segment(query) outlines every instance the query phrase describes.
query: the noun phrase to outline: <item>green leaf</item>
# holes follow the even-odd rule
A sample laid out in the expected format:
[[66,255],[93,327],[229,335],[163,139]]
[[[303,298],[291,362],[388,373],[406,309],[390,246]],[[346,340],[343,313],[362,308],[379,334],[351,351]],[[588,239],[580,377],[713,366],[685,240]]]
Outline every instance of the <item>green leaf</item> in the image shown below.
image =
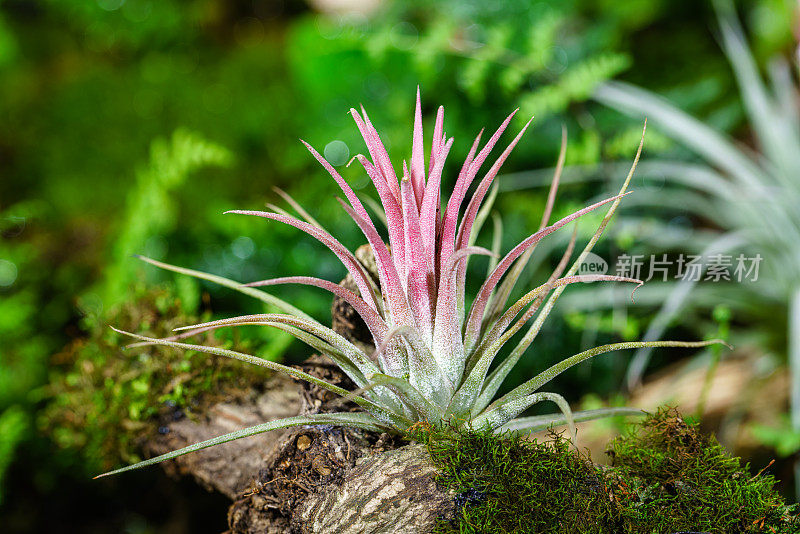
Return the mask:
[[629,342],[610,344],[592,348],[565,359],[549,368],[535,377],[527,381],[493,403],[492,406],[499,406],[528,396],[569,368],[594,356],[619,350],[646,347],[703,347],[718,343],[728,345],[724,340],[716,340],[692,342],[668,341],[638,342]]
[[310,316],[301,310],[282,300],[261,290],[250,287],[246,287],[242,283],[219,276],[173,265],[162,262],[140,255],[135,255],[138,259],[163,269],[215,283],[219,285],[233,289],[239,292],[257,299],[269,305],[271,305],[289,314],[313,320]]
[[507,423],[533,405],[545,401],[554,402],[560,409],[569,427],[570,433],[574,443],[576,435],[575,421],[569,404],[561,395],[549,392],[540,392],[529,395],[516,397],[503,401],[496,402],[469,423],[474,428],[497,428]]
[[96,476],[95,479],[113,475],[155,464],[206,448],[273,430],[304,425],[337,425],[354,427],[374,431],[382,431],[387,430],[384,426],[368,414],[360,413],[331,413],[327,414],[316,414],[292,417],[264,423],[220,436],[160,455],[150,459]]
[[[545,415],[526,417],[514,419],[497,429],[498,434],[508,430],[516,435],[520,435],[531,432],[535,432],[552,427],[566,424],[568,419],[562,414],[549,414]],[[646,413],[636,408],[623,407],[616,408],[605,408],[579,411],[573,413],[573,418],[574,422],[584,422],[607,417],[624,416],[642,416]]]
[[[566,286],[556,288],[523,338],[504,361],[500,364],[490,376],[488,383],[485,387],[476,405],[476,410],[480,410],[488,404],[499,389],[502,383],[536,337],[541,329],[542,325],[548,316]],[[592,237],[578,257],[564,276],[571,276],[575,274],[586,257],[600,238],[616,211],[621,201],[621,195],[626,193],[641,156],[647,124],[645,120],[642,132],[642,136],[633,162],[619,192],[620,197],[612,203]]]
[[377,385],[389,386],[401,394],[405,401],[417,411],[421,419],[434,422],[440,421],[443,417],[443,411],[430,402],[415,388],[406,380],[381,373],[375,373],[369,377],[371,382]]
[[150,343],[187,350],[191,350],[231,358],[263,367],[286,374],[295,378],[309,382],[343,397],[347,397],[360,406],[376,415],[384,415],[401,426],[405,420],[405,418],[391,412],[386,408],[366,399],[356,396],[344,389],[294,368],[250,355],[226,349],[201,345],[196,345],[147,337],[127,332],[111,327],[116,332]]

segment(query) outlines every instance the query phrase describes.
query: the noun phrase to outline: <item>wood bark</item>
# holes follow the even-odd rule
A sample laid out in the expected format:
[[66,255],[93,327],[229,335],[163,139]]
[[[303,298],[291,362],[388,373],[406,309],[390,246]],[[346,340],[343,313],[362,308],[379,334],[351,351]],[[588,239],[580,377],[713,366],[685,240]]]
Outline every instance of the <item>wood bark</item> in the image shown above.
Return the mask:
[[[264,393],[253,393],[240,402],[223,402],[211,405],[199,419],[186,418],[163,425],[166,431],[145,444],[145,453],[149,456],[155,456],[227,433],[264,422],[298,415],[302,409],[301,392],[294,381],[281,375],[275,375],[265,386]],[[269,452],[285,435],[287,431],[274,431],[230,442],[176,458],[162,465],[168,472],[175,475],[191,474],[200,484],[210,490],[215,490],[233,499],[249,488],[254,475],[268,458]]]
[[437,470],[432,463],[425,447],[420,445],[409,445],[398,449],[362,457],[355,466],[344,474],[340,484],[331,484],[308,496],[296,507],[292,516],[292,525],[296,531],[304,533],[336,533],[348,534],[388,532],[429,532],[440,518],[450,517],[454,508],[453,495],[442,491],[435,482]]

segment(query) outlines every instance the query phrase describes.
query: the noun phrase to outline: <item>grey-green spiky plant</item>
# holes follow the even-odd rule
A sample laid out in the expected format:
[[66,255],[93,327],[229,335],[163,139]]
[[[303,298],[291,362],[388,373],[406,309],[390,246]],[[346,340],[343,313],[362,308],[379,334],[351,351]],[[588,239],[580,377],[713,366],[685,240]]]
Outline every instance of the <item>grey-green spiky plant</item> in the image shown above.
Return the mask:
[[[665,160],[645,161],[645,172],[668,178],[670,187],[656,192],[645,192],[636,199],[643,206],[679,207],[682,212],[711,221],[713,228],[704,232],[706,236],[687,245],[707,257],[720,253],[745,252],[763,255],[764,261],[758,284],[739,284],[725,288],[725,295],[714,291],[712,286],[690,278],[678,282],[669,295],[660,295],[663,306],[645,334],[645,339],[658,339],[677,316],[691,306],[714,307],[724,296],[733,309],[752,313],[752,309],[765,310],[769,321],[775,323],[775,309],[795,308],[794,317],[800,317],[800,209],[800,90],[793,79],[790,66],[781,59],[771,65],[771,88],[763,82],[731,3],[726,0],[715,0],[714,5],[719,19],[720,43],[731,65],[758,152],[740,145],[656,95],[639,88],[619,82],[606,84],[597,89],[595,98],[603,104],[637,118],[646,114],[661,131],[675,139],[704,160],[701,164]],[[632,360],[627,377],[631,388],[640,382],[649,360],[649,351],[642,348]],[[800,384],[800,347],[798,343],[794,357],[796,369],[793,383]],[[796,423],[800,429],[800,386],[793,392],[793,405],[797,406]],[[800,331],[789,332],[788,341],[800,339]]]
[[[348,201],[340,204],[363,232],[376,259],[379,283],[375,283],[351,253],[300,208],[301,221],[281,211],[231,211],[290,224],[322,242],[341,260],[356,283],[359,295],[327,280],[297,276],[245,284],[143,258],[157,266],[231,287],[279,308],[283,312],[244,316],[185,327],[186,332],[167,340],[128,334],[144,343],[164,345],[228,357],[266,367],[312,383],[353,401],[365,411],[303,415],[265,423],[199,443],[106,474],[134,469],[242,437],[291,426],[332,424],[381,431],[402,432],[421,421],[458,430],[499,429],[522,432],[567,422],[574,433],[574,421],[637,411],[627,408],[573,413],[563,396],[539,390],[559,373],[593,356],[617,350],[641,347],[644,343],[620,343],[601,346],[568,357],[494,401],[498,389],[537,335],[562,290],[569,284],[592,281],[643,282],[618,276],[574,275],[608,223],[627,189],[642,147],[619,193],[548,225],[559,177],[554,180],[540,228],[496,263],[467,310],[465,303],[466,264],[470,255],[494,253],[471,244],[487,213],[481,207],[501,166],[530,124],[530,120],[481,179],[459,218],[468,189],[515,113],[510,114],[479,152],[480,133],[464,162],[446,206],[440,209],[443,165],[454,140],[443,135],[443,107],[438,109],[429,160],[425,163],[420,97],[417,93],[410,166],[403,163],[399,181],[385,148],[365,112],[350,111],[372,157],[357,156],[377,190],[388,232],[387,247],[359,198],[338,172],[307,143],[306,147],[336,181]],[[234,351],[185,343],[177,339],[212,328],[258,324],[284,330],[333,360],[359,389],[351,392],[290,367]],[[596,232],[572,266],[564,274],[575,240],[550,278],[509,306],[506,300],[539,240],[603,205],[610,205]],[[372,357],[301,310],[257,288],[286,283],[305,284],[325,289],[349,303],[366,323],[377,349]],[[535,320],[509,355],[489,373],[490,366],[503,346],[535,316]],[[518,418],[526,409],[541,401],[555,402],[561,413],[542,417]],[[711,342],[661,342],[649,345],[699,347]]]
[[[601,86],[595,96],[599,101],[628,115],[648,114],[663,131],[701,157],[705,163],[694,164],[669,161],[649,162],[653,170],[674,180],[682,188],[658,192],[658,199],[646,196],[640,199],[645,205],[663,205],[671,197],[688,213],[711,220],[718,231],[709,232],[712,239],[701,252],[704,256],[735,251],[763,255],[764,267],[759,284],[738,284],[725,290],[731,306],[749,312],[762,313],[771,327],[775,324],[776,314],[787,314],[786,342],[791,384],[790,401],[791,422],[794,432],[800,431],[800,210],[800,89],[795,81],[800,62],[800,48],[794,60],[795,77],[790,65],[780,57],[769,66],[770,86],[763,81],[731,2],[727,0],[714,0],[719,22],[721,46],[731,65],[758,152],[738,146],[724,135],[653,94],[619,82]],[[688,278],[680,281],[662,301],[663,305],[645,334],[645,339],[658,339],[677,316],[693,306],[711,307],[721,299],[710,286]],[[634,386],[641,381],[650,359],[650,352],[643,347],[632,360],[627,375],[629,385]],[[795,466],[795,494],[800,498],[800,461]]]

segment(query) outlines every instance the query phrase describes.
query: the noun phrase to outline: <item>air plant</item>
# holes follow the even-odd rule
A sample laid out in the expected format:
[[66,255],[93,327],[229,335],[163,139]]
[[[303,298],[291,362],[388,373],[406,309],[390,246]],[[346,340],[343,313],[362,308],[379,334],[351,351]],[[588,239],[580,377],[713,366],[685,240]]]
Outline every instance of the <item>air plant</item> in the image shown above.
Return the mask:
[[[581,263],[598,240],[626,192],[642,149],[642,143],[619,193],[549,224],[560,175],[555,175],[540,228],[495,262],[468,309],[465,296],[467,262],[472,255],[497,256],[491,251],[474,245],[474,237],[481,228],[494,195],[491,189],[499,169],[532,121],[528,122],[484,174],[462,212],[462,206],[479,171],[516,113],[511,113],[479,151],[482,131],[473,143],[446,204],[442,205],[441,185],[445,160],[454,142],[443,133],[444,109],[439,106],[428,161],[424,157],[421,101],[417,91],[410,163],[403,162],[399,179],[378,134],[365,111],[350,110],[370,156],[356,155],[377,190],[381,218],[387,223],[387,246],[361,200],[335,169],[306,142],[306,147],[337,183],[346,198],[339,203],[363,233],[375,258],[379,282],[375,283],[352,253],[300,208],[298,219],[279,209],[271,211],[236,210],[227,213],[249,215],[288,224],[318,239],[340,259],[357,285],[358,294],[327,280],[302,276],[285,277],[246,284],[144,258],[147,262],[165,269],[215,282],[262,300],[282,312],[243,316],[184,327],[178,335],[164,340],[126,333],[143,344],[157,344],[233,358],[277,371],[314,384],[355,402],[364,412],[317,413],[268,422],[205,441],[105,474],[109,475],[149,465],[231,440],[281,428],[305,425],[341,425],[376,431],[404,432],[420,421],[457,431],[486,430],[531,431],[566,422],[574,432],[574,422],[616,414],[638,413],[630,408],[572,412],[565,398],[540,389],[561,372],[591,357],[613,351],[646,346],[701,347],[713,342],[632,342],[603,345],[566,358],[495,400],[498,389],[536,337],[562,291],[572,283],[601,281],[643,284],[637,279],[606,275],[575,275]],[[331,359],[357,385],[351,392],[291,367],[239,352],[178,341],[199,332],[223,327],[259,325],[280,328]],[[372,356],[289,303],[258,288],[281,284],[304,284],[327,290],[353,307],[369,329],[376,349]],[[507,306],[513,288],[539,240],[604,205],[609,209],[584,250],[567,270],[576,234],[559,264],[548,280]],[[532,405],[545,401],[554,402],[560,412],[545,416],[519,417]],[[532,323],[510,353],[490,371],[500,349],[533,319]],[[559,168],[563,166],[565,147],[563,142]]]

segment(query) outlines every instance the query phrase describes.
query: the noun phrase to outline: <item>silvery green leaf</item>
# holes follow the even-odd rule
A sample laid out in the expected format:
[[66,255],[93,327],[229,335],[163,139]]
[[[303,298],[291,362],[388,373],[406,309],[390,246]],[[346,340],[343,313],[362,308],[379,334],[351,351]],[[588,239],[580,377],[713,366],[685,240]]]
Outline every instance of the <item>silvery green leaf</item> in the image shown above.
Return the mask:
[[183,448],[160,455],[147,460],[99,475],[93,478],[99,478],[117,474],[155,464],[206,448],[243,438],[278,429],[306,425],[342,425],[356,427],[374,431],[382,431],[386,428],[378,421],[368,414],[347,412],[342,413],[315,414],[304,416],[298,416],[267,422],[200,442]]

